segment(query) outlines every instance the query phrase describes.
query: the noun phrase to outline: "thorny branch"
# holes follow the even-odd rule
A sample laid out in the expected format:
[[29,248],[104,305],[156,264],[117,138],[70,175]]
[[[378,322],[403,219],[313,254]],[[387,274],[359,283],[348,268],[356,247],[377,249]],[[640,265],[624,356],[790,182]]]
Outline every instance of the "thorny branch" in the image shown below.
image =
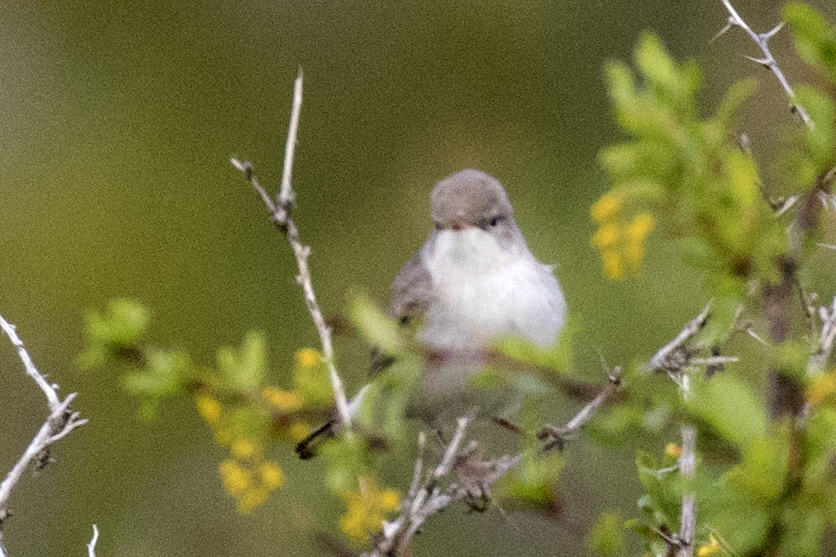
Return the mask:
[[[465,450],[459,450],[471,417],[459,418],[456,431],[439,465],[431,472],[424,474],[424,458],[425,434],[420,434],[413,478],[409,491],[401,506],[401,515],[391,522],[384,522],[383,529],[377,536],[374,549],[363,557],[400,556],[429,517],[458,500],[469,498],[485,498],[490,496],[490,487],[519,463],[523,455],[501,457],[487,462],[481,459],[478,444],[472,441]],[[716,367],[738,359],[716,355],[704,358],[693,357],[705,348],[690,346],[689,342],[703,329],[709,317],[710,306],[706,306],[697,317],[688,322],[673,340],[658,350],[647,366],[649,370],[668,374],[683,391],[683,397],[690,391],[689,382],[683,380],[689,367],[697,366]],[[621,388],[618,366],[611,370],[606,368],[610,384],[562,427],[547,424],[537,435],[539,440],[545,442],[544,451],[554,448],[562,449],[566,441],[575,437],[579,431],[594,415],[606,400]],[[683,495],[682,520],[679,533],[671,535],[659,534],[680,557],[692,557],[696,523],[696,500],[693,492]],[[678,463],[679,472],[687,479],[695,477],[696,459],[696,429],[689,425],[682,425],[682,449]],[[457,475],[457,481],[442,489],[439,483],[454,471]]]
[[49,447],[78,427],[87,423],[87,419],[80,418],[80,413],[70,409],[70,404],[78,394],[72,393],[62,400],[57,393],[58,385],[49,383],[46,379],[36,368],[23,342],[16,333],[15,327],[0,316],[0,326],[16,349],[27,373],[43,391],[49,408],[49,415],[22,455],[0,484],[0,557],[6,557],[7,553],[2,541],[2,524],[8,517],[8,499],[30,463],[36,462],[40,468],[49,462]]
[[[425,474],[423,460],[425,437],[423,433],[419,436],[419,454],[416,460],[412,484],[406,498],[401,502],[401,515],[393,521],[385,523],[373,550],[364,557],[379,557],[402,554],[428,518],[453,503],[466,498],[476,498],[489,499],[490,487],[520,462],[521,456],[504,456],[488,461],[482,461],[478,444],[474,441],[462,450],[461,445],[472,417],[459,418],[456,430],[439,465]],[[449,476],[454,471],[458,479],[441,488],[442,480]]]
[[292,212],[295,206],[295,194],[291,184],[292,168],[302,103],[303,77],[301,71],[294,84],[292,110],[288,131],[280,190],[274,201],[254,175],[251,163],[241,161],[235,158],[230,159],[231,164],[245,175],[246,179],[260,196],[275,225],[286,237],[292,249],[298,268],[297,281],[302,288],[306,304],[319,336],[323,355],[323,360],[328,369],[337,409],[340,420],[346,427],[350,426],[351,418],[347,400],[341,380],[334,365],[333,348],[330,329],[318,304],[308,263],[311,248],[301,242],[298,229],[292,217]]
[[739,27],[745,31],[761,51],[762,57],[758,58],[747,56],[746,58],[769,69],[779,82],[790,102],[793,113],[798,115],[811,131],[816,127],[814,123],[798,100],[796,95],[777,63],[768,46],[769,40],[783,28],[783,22],[765,33],[755,33],[741,17],[732,5],[730,0],[721,0],[729,13],[728,21],[721,31],[716,35],[715,39],[722,35],[733,27]]
[[595,414],[604,401],[621,388],[621,382],[619,376],[620,370],[617,366],[613,371],[607,370],[609,384],[591,401],[578,412],[565,426],[559,427],[548,424],[537,434],[538,441],[547,442],[544,448],[545,452],[554,448],[562,451],[566,441],[576,437],[581,429]]
[[[705,326],[710,316],[710,303],[695,318],[688,322],[674,339],[659,350],[650,360],[648,368],[653,372],[664,373],[679,387],[682,397],[687,400],[691,394],[690,376],[687,368],[697,365],[703,365],[709,368],[721,366],[729,362],[735,362],[738,358],[715,355],[705,358],[693,357],[702,348],[691,346],[690,342]],[[680,528],[679,534],[659,536],[676,552],[677,557],[692,557],[694,553],[694,546],[696,527],[696,495],[692,490],[683,494]],[[686,480],[693,480],[696,474],[696,427],[684,423],[681,427],[682,444],[678,464],[679,473]]]

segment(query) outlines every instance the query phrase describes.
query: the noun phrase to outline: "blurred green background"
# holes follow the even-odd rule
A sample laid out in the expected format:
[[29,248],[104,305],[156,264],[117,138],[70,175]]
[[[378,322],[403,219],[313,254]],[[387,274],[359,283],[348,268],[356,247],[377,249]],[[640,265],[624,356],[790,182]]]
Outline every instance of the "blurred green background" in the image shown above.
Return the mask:
[[[793,123],[777,84],[766,71],[740,57],[757,52],[738,29],[709,44],[727,18],[719,0],[671,1],[270,2],[260,1],[5,2],[0,14],[0,313],[17,327],[39,368],[66,391],[81,392],[75,406],[91,421],[52,451],[58,461],[34,478],[28,473],[11,498],[13,516],[3,528],[11,556],[82,555],[94,522],[101,530],[99,556],[320,555],[316,531],[336,536],[341,504],[321,486],[321,462],[297,462],[288,446],[275,448],[288,479],[253,516],[238,516],[216,473],[224,454],[187,400],[164,404],[158,422],[141,423],[115,372],[79,372],[73,361],[83,347],[83,313],[119,295],[138,298],[154,310],[153,341],[181,346],[210,366],[219,345],[238,345],[247,329],[262,329],[268,334],[275,382],[286,382],[294,349],[318,344],[296,284],[289,247],[269,223],[262,203],[227,161],[232,154],[252,161],[266,186],[278,184],[293,80],[301,65],[306,87],[294,176],[302,238],[313,247],[312,269],[322,306],[330,315],[344,311],[349,291],[361,290],[385,305],[392,277],[429,232],[428,198],[433,182],[462,167],[480,167],[504,181],[531,249],[543,260],[554,263],[579,326],[575,359],[579,374],[600,382],[599,351],[612,364],[648,357],[706,302],[697,274],[684,266],[659,234],[651,237],[644,274],[625,283],[611,283],[602,276],[597,254],[589,245],[588,206],[607,188],[596,162],[597,150],[620,137],[611,117],[600,68],[607,58],[629,59],[640,31],[654,29],[677,57],[698,57],[706,72],[705,112],[710,114],[723,90],[738,78],[755,75],[762,85],[742,113],[742,125],[765,169]],[[571,444],[560,484],[562,515],[556,522],[520,513],[471,515],[458,507],[431,521],[416,545],[416,555],[584,554],[584,537],[601,510],[633,515],[639,490],[630,451],[601,449],[583,440]],[[0,342],[0,475],[11,467],[46,416],[45,402],[4,337]],[[359,340],[337,339],[338,363],[351,392],[364,381],[367,349]],[[740,1],[735,6],[755,30],[766,30],[778,22],[780,2]],[[776,36],[772,49],[792,82],[810,78],[796,63],[788,33]],[[812,3],[836,22],[833,2]],[[411,475],[410,455],[403,455],[403,488]]]

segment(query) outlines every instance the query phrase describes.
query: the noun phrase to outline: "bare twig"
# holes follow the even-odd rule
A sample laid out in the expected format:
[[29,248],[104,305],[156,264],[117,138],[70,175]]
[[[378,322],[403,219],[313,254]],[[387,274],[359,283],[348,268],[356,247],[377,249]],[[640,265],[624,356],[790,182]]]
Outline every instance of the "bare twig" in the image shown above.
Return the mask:
[[[680,548],[677,557],[692,557],[693,553],[696,527],[696,494],[692,491],[687,491],[683,496],[682,503],[681,522],[679,536]],[[696,428],[689,425],[681,426],[682,443],[680,456],[678,460],[680,474],[687,481],[693,481],[696,471]]]
[[688,390],[687,381],[687,375],[682,373],[685,368],[696,363],[693,361],[694,351],[686,344],[703,329],[709,318],[710,304],[701,311],[699,315],[687,323],[676,337],[660,349],[651,357],[648,367],[651,372],[665,373],[684,390]]
[[2,526],[8,515],[8,501],[12,492],[31,462],[45,463],[49,461],[47,448],[76,428],[88,422],[80,417],[80,413],[70,410],[70,405],[77,395],[73,393],[61,400],[57,393],[58,386],[48,382],[35,366],[22,341],[17,334],[14,326],[0,316],[0,326],[16,349],[27,373],[43,391],[49,408],[49,415],[22,455],[0,484],[0,557],[6,557],[7,553],[2,542]]
[[617,367],[613,373],[608,370],[608,374],[610,383],[591,401],[586,405],[565,425],[558,427],[547,423],[537,435],[538,440],[548,443],[542,449],[546,451],[556,448],[562,451],[566,441],[576,437],[581,428],[593,417],[599,408],[610,396],[621,388],[621,382],[618,376],[620,371]]
[[294,84],[293,100],[286,144],[281,186],[275,202],[253,174],[252,165],[248,162],[243,162],[235,158],[230,159],[231,164],[245,175],[246,179],[260,196],[270,214],[272,221],[286,236],[294,254],[298,269],[297,281],[302,288],[306,304],[319,336],[323,355],[323,360],[327,367],[339,417],[346,428],[350,426],[351,418],[347,400],[341,380],[335,368],[331,331],[318,304],[308,264],[310,248],[301,242],[298,229],[292,217],[295,195],[291,182],[292,168],[302,103],[303,77],[301,71]]
[[93,530],[93,535],[90,542],[87,544],[88,552],[88,557],[96,557],[95,550],[99,535],[99,532],[96,524],[92,526]]
[[798,115],[811,131],[816,126],[804,108],[799,102],[795,93],[774,58],[768,46],[769,40],[783,27],[783,23],[764,33],[755,33],[741,17],[732,5],[730,0],[721,0],[729,13],[726,26],[716,35],[715,39],[733,27],[738,27],[744,30],[760,49],[763,56],[759,58],[747,56],[746,58],[765,67],[770,70],[779,82],[790,102],[793,113]]
[[807,376],[813,376],[822,373],[831,354],[833,349],[834,342],[836,342],[836,296],[835,296],[829,307],[819,305],[817,313],[818,317],[821,322],[821,329],[817,336],[817,345],[815,350],[808,360],[807,367]]

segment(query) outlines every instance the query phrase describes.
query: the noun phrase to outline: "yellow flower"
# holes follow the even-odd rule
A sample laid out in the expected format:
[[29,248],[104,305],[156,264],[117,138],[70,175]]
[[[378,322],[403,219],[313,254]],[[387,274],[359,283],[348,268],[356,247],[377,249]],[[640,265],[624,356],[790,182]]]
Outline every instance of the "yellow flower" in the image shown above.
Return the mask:
[[593,236],[590,242],[592,246],[601,249],[610,247],[618,243],[622,235],[622,229],[617,224],[611,223],[603,224]]
[[674,443],[668,443],[665,448],[665,454],[670,457],[679,458],[681,452],[681,448],[678,444]]
[[633,241],[643,242],[647,236],[655,227],[655,218],[651,215],[647,213],[641,213],[633,218],[631,222],[627,227],[627,235],[630,240]]
[[700,546],[697,551],[697,557],[706,557],[714,554],[721,550],[721,547],[718,541],[713,534],[709,534],[709,543]]
[[238,439],[232,443],[231,450],[232,458],[224,460],[219,466],[219,471],[226,491],[235,498],[238,512],[244,514],[248,513],[264,503],[271,492],[283,484],[284,478],[282,470],[275,462],[264,460],[260,446],[252,440]]
[[271,490],[281,486],[284,480],[283,473],[280,467],[275,462],[264,461],[259,467],[259,472],[261,480],[265,487],[269,490]]
[[374,478],[359,478],[359,491],[344,491],[341,496],[346,505],[347,509],[340,521],[340,527],[353,543],[360,544],[364,542],[374,533],[380,530],[388,513],[397,510],[400,502],[400,495],[397,491],[390,489],[378,489]]
[[231,459],[225,459],[219,466],[219,471],[223,481],[225,489],[233,496],[244,492],[252,486],[253,480],[252,473],[236,461]]
[[269,495],[269,491],[261,486],[244,492],[237,499],[237,509],[240,514],[247,514],[265,502]]
[[257,448],[256,444],[252,440],[246,439],[237,439],[231,444],[230,451],[233,457],[240,460],[244,460],[250,458],[255,455]]
[[609,220],[616,216],[623,204],[621,199],[614,194],[608,193],[603,196],[590,207],[590,215],[593,220],[600,223],[604,221]]
[[300,441],[304,439],[308,436],[310,432],[310,427],[308,423],[302,422],[296,422],[290,426],[289,431],[291,438],[297,441]]
[[295,355],[296,363],[303,367],[311,367],[317,365],[322,361],[322,357],[316,350],[308,348],[297,350]]
[[612,280],[624,280],[626,277],[625,270],[621,254],[613,250],[604,250],[601,254],[604,272],[606,277]]
[[813,405],[821,403],[823,400],[836,391],[836,372],[820,374],[813,378],[807,390],[807,401]]
[[219,421],[221,413],[222,407],[221,403],[216,399],[208,395],[200,394],[195,397],[195,401],[199,415],[210,425],[215,425]]
[[263,398],[278,409],[287,412],[298,409],[302,404],[302,397],[298,392],[292,391],[285,391],[273,386],[268,386],[263,389],[262,394]]

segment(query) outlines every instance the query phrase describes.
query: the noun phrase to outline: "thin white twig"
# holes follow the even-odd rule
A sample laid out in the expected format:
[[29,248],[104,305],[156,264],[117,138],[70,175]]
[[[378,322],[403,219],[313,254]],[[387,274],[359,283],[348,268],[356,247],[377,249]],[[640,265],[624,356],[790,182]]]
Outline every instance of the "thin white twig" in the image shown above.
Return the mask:
[[7,553],[2,542],[2,526],[8,515],[8,499],[30,463],[37,461],[48,462],[48,447],[78,427],[85,424],[88,420],[80,418],[80,413],[72,411],[68,408],[78,394],[72,393],[62,400],[58,397],[57,390],[58,386],[48,382],[35,366],[22,341],[17,334],[14,326],[0,316],[0,326],[15,347],[28,375],[32,378],[45,394],[50,411],[49,415],[21,456],[0,484],[0,557],[6,557]]
[[93,524],[92,529],[93,527],[93,535],[90,541],[87,545],[88,551],[88,557],[96,557],[95,550],[99,535],[99,532],[96,524]]
[[[681,522],[679,536],[679,546],[678,557],[693,557],[696,525],[696,494],[692,491],[683,494],[682,503]],[[682,444],[681,451],[678,461],[680,473],[687,481],[693,480],[696,472],[696,428],[689,425],[681,425]]]
[[744,30],[760,49],[762,54],[761,58],[747,56],[746,58],[765,67],[770,70],[779,82],[790,102],[793,112],[797,113],[809,130],[813,130],[816,126],[804,108],[799,102],[795,93],[777,63],[768,46],[769,40],[783,27],[783,23],[764,33],[755,33],[742,18],[732,5],[730,0],[721,0],[729,13],[729,17],[726,26],[716,35],[715,39],[733,27],[738,27]]
[[674,371],[679,372],[690,360],[690,356],[684,346],[686,342],[697,334],[705,325],[708,319],[710,308],[710,303],[701,311],[699,315],[687,323],[680,332],[674,339],[658,350],[650,360],[649,365],[650,370],[654,372],[667,372]]
[[823,306],[818,307],[817,315],[822,324],[820,332],[817,334],[818,338],[818,345],[813,353],[808,360],[807,369],[807,375],[810,377],[817,375],[824,371],[825,367],[833,349],[834,344],[836,341],[836,296],[835,296],[829,307]]
[[41,389],[46,397],[51,412],[60,402],[55,385],[51,385],[46,379],[36,368],[31,358],[22,341],[17,334],[15,326],[9,323],[0,316],[0,326],[8,337],[18,353],[19,358],[23,362],[26,372],[36,383]]
[[292,169],[303,95],[303,76],[301,70],[294,84],[293,100],[286,144],[281,186],[275,202],[261,185],[253,172],[251,164],[234,158],[230,159],[231,164],[245,175],[247,180],[259,195],[270,213],[271,219],[287,238],[295,257],[298,270],[297,281],[301,286],[306,304],[320,339],[324,362],[328,370],[337,410],[340,420],[346,428],[350,428],[351,416],[343,385],[335,366],[331,331],[318,304],[308,264],[310,248],[301,242],[298,229],[292,217],[295,195],[291,182]]
[[294,83],[291,117],[288,128],[280,190],[277,196],[278,206],[290,207],[295,201],[295,194],[292,188],[291,181],[292,171],[300,117],[303,97],[303,75],[300,67],[298,76]]

